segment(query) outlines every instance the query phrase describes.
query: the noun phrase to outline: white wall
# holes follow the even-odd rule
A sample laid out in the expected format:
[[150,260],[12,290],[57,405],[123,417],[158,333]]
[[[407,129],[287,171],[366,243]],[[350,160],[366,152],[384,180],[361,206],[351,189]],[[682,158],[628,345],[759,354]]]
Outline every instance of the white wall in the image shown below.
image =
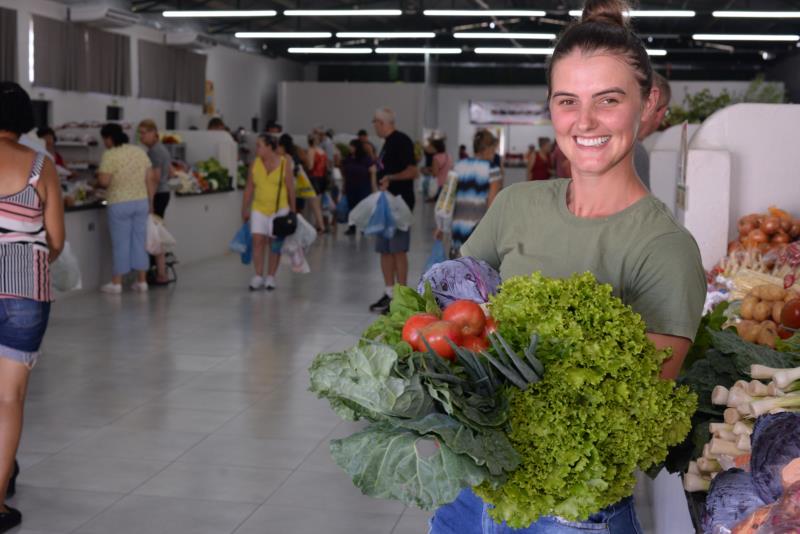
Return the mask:
[[[0,0],[0,6],[18,10],[18,80],[23,87],[30,91],[32,98],[51,100],[51,123],[55,125],[70,121],[101,121],[105,119],[105,108],[109,105],[121,105],[124,109],[124,121],[134,123],[144,118],[154,118],[159,125],[164,126],[166,110],[178,110],[178,128],[185,129],[194,126],[204,128],[208,118],[203,115],[201,106],[138,98],[138,39],[163,43],[163,32],[139,25],[114,31],[131,37],[131,97],[117,97],[101,94],[70,92],[31,86],[28,80],[28,34],[31,15],[35,14],[67,20],[67,6],[46,0]],[[277,83],[284,79],[302,79],[303,73],[301,64],[283,60],[274,60],[220,46],[207,50],[207,78],[215,83],[218,112],[232,128],[240,126],[249,127],[251,117],[259,117],[262,125],[277,114]]]
[[397,118],[397,128],[416,140],[422,136],[424,105],[424,90],[422,84],[393,83],[304,82],[282,82],[279,91],[279,121],[287,132],[298,134],[310,132],[315,126],[322,125],[333,129],[338,132],[356,132],[360,129],[372,130],[371,121],[374,111],[380,107],[388,107],[394,110]]

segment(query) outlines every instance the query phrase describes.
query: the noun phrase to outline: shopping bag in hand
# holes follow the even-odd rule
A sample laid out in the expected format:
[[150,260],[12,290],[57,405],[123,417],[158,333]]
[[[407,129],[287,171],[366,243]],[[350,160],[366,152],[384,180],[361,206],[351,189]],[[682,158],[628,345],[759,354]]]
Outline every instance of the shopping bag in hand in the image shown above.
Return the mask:
[[397,229],[394,217],[393,218],[390,205],[386,193],[382,191],[375,208],[364,231],[365,235],[378,235],[386,239],[392,239]]
[[439,263],[446,261],[446,257],[444,248],[442,240],[435,240],[432,249],[431,253],[428,258],[424,271],[427,272],[430,268]]
[[336,206],[336,212],[337,222],[343,224],[348,222],[349,208],[349,204],[347,198],[347,196],[343,194],[340,199]]
[[373,193],[353,207],[349,214],[348,221],[349,225],[356,226],[359,230],[363,231],[368,225],[373,212],[382,193],[381,192]]
[[82,288],[81,275],[77,258],[72,254],[70,243],[66,242],[62,251],[58,257],[50,266],[51,279],[54,288],[61,292],[66,292]]
[[164,254],[168,249],[172,248],[176,243],[174,237],[167,231],[162,218],[154,214],[149,214],[147,224],[146,249],[149,254],[154,255]]
[[242,227],[237,232],[229,244],[230,250],[241,255],[241,261],[244,265],[249,264],[252,258],[252,238],[249,223],[244,223]]

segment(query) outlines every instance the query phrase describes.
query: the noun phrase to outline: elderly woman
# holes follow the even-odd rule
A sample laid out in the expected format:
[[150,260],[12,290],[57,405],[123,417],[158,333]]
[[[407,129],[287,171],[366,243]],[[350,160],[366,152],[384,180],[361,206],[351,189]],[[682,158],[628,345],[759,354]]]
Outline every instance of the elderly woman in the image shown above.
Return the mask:
[[104,293],[117,294],[122,293],[122,277],[133,270],[137,272],[137,280],[133,285],[134,291],[143,292],[148,291],[146,273],[149,267],[149,258],[146,248],[147,222],[148,215],[152,210],[152,201],[156,186],[151,162],[144,150],[129,143],[129,138],[118,124],[108,123],[101,130],[101,136],[107,149],[102,158],[98,174],[99,185],[107,189],[108,219],[112,245],[113,265],[112,281],[100,288]]
[[[566,29],[556,45],[549,66],[549,105],[557,142],[572,165],[572,178],[521,183],[502,190],[460,252],[482,260],[499,270],[503,279],[538,271],[548,277],[561,278],[590,270],[599,282],[612,285],[615,294],[644,318],[651,341],[659,348],[670,348],[673,355],[662,364],[662,377],[676,378],[698,327],[704,302],[706,286],[699,250],[691,235],[671,217],[669,210],[646,190],[634,168],[633,149],[641,123],[656,111],[659,90],[653,87],[653,71],[643,42],[627,27],[624,15],[629,6],[619,0],[587,0],[581,20]],[[576,534],[589,531],[616,534],[642,534],[630,496],[580,522],[546,515],[516,534]],[[511,530],[488,519],[486,503],[466,489],[455,502],[438,509],[432,520],[431,534],[506,533]]]

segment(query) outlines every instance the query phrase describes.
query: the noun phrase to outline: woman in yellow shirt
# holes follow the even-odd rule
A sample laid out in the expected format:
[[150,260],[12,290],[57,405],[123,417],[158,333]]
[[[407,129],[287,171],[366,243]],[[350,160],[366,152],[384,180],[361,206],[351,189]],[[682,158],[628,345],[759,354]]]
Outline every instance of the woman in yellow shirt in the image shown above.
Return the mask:
[[[251,166],[244,194],[242,214],[243,221],[249,221],[253,240],[253,259],[255,274],[249,284],[251,290],[265,289],[272,290],[276,288],[275,277],[279,264],[283,239],[276,238],[273,234],[273,222],[276,217],[284,216],[291,212],[296,212],[296,204],[294,184],[293,163],[290,158],[279,155],[277,151],[278,143],[277,139],[268,135],[260,135],[257,141],[256,152],[257,156]],[[264,278],[264,257],[267,244],[270,248],[267,276]]]

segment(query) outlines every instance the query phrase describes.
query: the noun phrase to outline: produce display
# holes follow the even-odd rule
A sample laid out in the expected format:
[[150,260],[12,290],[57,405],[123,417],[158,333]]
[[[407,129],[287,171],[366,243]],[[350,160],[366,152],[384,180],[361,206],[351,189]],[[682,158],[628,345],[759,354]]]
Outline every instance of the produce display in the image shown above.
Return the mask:
[[214,157],[210,159],[197,163],[193,169],[188,169],[183,165],[175,166],[173,170],[178,183],[176,191],[180,195],[186,195],[201,194],[218,191],[229,191],[233,190],[233,181],[226,168],[221,165]]
[[[397,286],[389,312],[368,328],[357,346],[342,352],[317,355],[310,369],[311,390],[329,401],[335,412],[347,420],[365,419],[370,425],[353,435],[330,442],[332,456],[363,493],[374,497],[394,499],[429,510],[453,501],[462,489],[470,487],[492,506],[491,517],[519,529],[545,514],[579,521],[633,493],[635,469],[648,469],[663,462],[670,446],[680,443],[689,432],[697,398],[685,388],[659,378],[661,364],[669,353],[657,350],[648,339],[642,319],[612,294],[610,286],[598,284],[590,273],[561,280],[548,279],[538,274],[508,279],[486,303],[480,292],[500,278],[494,273],[480,274],[479,262],[445,261],[425,277],[421,292]],[[472,274],[470,282],[446,285],[442,281],[466,269]]]

